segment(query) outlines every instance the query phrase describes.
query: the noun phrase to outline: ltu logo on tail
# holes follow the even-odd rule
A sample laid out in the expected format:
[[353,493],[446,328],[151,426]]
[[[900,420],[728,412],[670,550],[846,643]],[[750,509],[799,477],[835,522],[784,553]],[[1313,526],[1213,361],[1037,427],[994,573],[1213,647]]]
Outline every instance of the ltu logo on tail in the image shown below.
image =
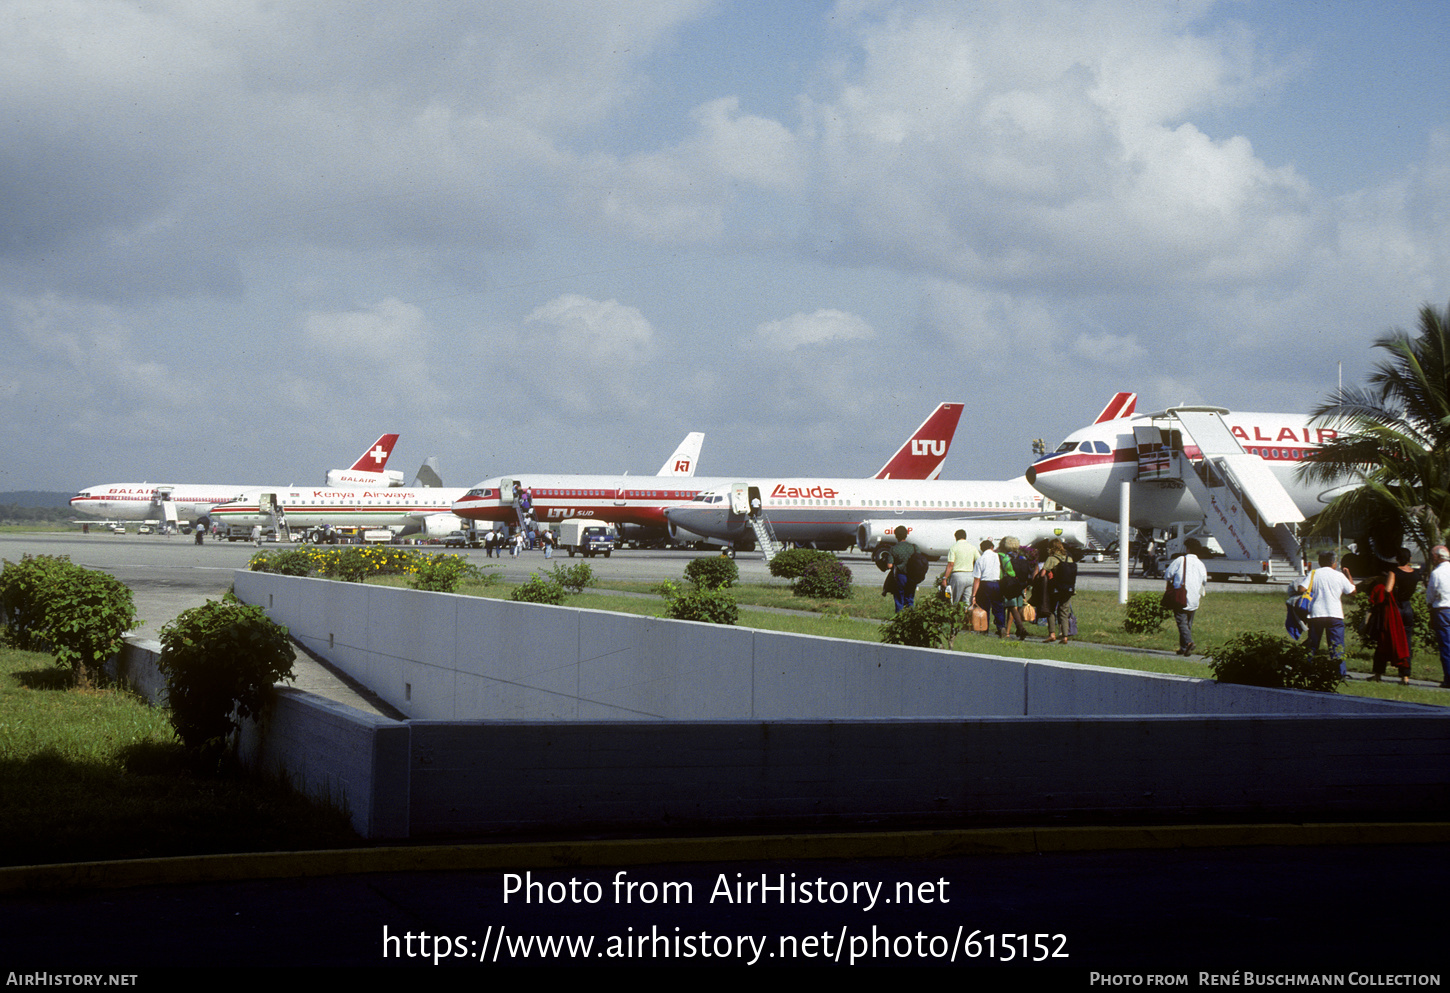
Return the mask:
[[933,455],[942,456],[946,453],[947,445],[945,440],[912,439],[912,454],[919,456]]
[[691,463],[689,459],[678,459],[674,466],[675,471],[680,472],[689,472]]

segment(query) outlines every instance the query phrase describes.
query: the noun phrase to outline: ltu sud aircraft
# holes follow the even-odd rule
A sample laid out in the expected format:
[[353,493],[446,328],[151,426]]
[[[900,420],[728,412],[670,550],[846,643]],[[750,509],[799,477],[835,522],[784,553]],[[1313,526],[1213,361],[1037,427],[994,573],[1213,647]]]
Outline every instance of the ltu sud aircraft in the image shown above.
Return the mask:
[[1120,483],[1130,482],[1130,525],[1139,528],[1168,528],[1177,523],[1202,522],[1206,514],[1191,489],[1173,478],[1142,472],[1139,455],[1182,453],[1191,463],[1204,454],[1191,434],[1185,438],[1179,413],[1217,415],[1245,453],[1261,460],[1305,518],[1315,515],[1347,488],[1348,479],[1330,484],[1311,484],[1301,480],[1295,472],[1309,453],[1339,433],[1333,427],[1311,423],[1310,417],[1302,414],[1246,412],[1209,407],[1187,407],[1134,415],[1136,394],[1120,393],[1094,422],[1069,434],[1055,451],[1034,461],[1025,476],[1040,493],[1074,511],[1113,522],[1118,520]]
[[[236,500],[242,494],[269,488],[258,484],[151,483],[149,482],[98,485],[83,489],[69,501],[70,506],[79,511],[110,519],[121,519],[128,523],[151,519],[194,521],[208,515],[213,507]],[[373,486],[378,488],[401,485],[403,473],[384,470],[399,435],[384,434],[368,447],[348,469],[331,469],[326,475],[327,485]]]
[[[283,524],[290,528],[339,527],[387,528],[402,536],[418,532],[440,537],[463,527],[464,522],[452,512],[453,505],[469,491],[465,488],[433,487],[402,487],[376,490],[291,487],[272,490],[252,489],[211,510],[211,519],[224,525],[250,527]],[[673,454],[663,464],[657,477],[684,478],[693,474],[703,440],[703,433],[689,433]]]
[[[727,486],[737,477],[693,478],[689,485],[663,486],[628,476],[519,473],[486,479],[470,490],[453,507],[459,517],[477,521],[514,521],[518,513],[514,493],[528,489],[536,519],[543,521],[578,517],[664,529],[666,509],[690,504],[700,492]],[[934,479],[940,472],[964,406],[959,403],[943,403],[922,423],[873,478],[885,482]]]

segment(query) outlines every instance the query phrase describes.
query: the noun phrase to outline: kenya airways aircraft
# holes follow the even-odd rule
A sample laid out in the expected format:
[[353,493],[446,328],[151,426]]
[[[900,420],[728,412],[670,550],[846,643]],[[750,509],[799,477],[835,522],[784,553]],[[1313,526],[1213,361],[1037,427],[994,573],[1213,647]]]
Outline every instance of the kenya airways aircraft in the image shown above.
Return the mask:
[[[645,478],[611,475],[520,474],[485,479],[454,504],[454,514],[469,520],[514,521],[518,514],[514,493],[528,490],[536,519],[543,521],[579,517],[658,528],[666,527],[665,509],[690,504],[702,492],[729,485],[735,477],[696,478],[670,486]],[[934,479],[940,472],[964,406],[959,403],[941,403],[878,472],[875,479],[885,482]]]
[[[225,525],[268,526],[281,516],[289,528],[336,527],[388,528],[403,535],[421,532],[438,538],[463,527],[463,522],[451,509],[469,491],[465,488],[431,487],[399,487],[373,490],[290,487],[273,490],[251,490],[212,510],[212,519]],[[657,477],[636,477],[637,481],[666,478],[685,478],[693,473],[703,441],[703,433],[689,433],[675,452],[664,462]]]
[[1119,393],[1092,424],[1071,433],[1052,454],[1041,457],[1027,470],[1026,479],[1044,496],[1073,510],[1107,520],[1117,520],[1120,483],[1130,482],[1130,524],[1135,527],[1167,528],[1176,523],[1198,523],[1206,517],[1191,489],[1169,474],[1159,476],[1140,465],[1140,455],[1160,457],[1165,468],[1174,454],[1182,454],[1191,464],[1203,454],[1191,436],[1185,437],[1175,410],[1186,415],[1217,415],[1246,453],[1259,458],[1305,518],[1315,515],[1350,483],[1311,484],[1300,479],[1295,471],[1307,455],[1322,443],[1338,436],[1335,428],[1313,424],[1308,416],[1299,414],[1242,412],[1210,407],[1192,407],[1135,415],[1136,394]]
[[[207,515],[213,507],[236,500],[240,494],[266,488],[255,484],[227,484],[149,483],[144,482],[100,485],[83,489],[68,502],[76,510],[106,518],[136,521],[151,519],[193,520]],[[398,434],[383,434],[349,468],[328,470],[328,485],[357,485],[381,487],[401,485],[402,473],[384,471]]]

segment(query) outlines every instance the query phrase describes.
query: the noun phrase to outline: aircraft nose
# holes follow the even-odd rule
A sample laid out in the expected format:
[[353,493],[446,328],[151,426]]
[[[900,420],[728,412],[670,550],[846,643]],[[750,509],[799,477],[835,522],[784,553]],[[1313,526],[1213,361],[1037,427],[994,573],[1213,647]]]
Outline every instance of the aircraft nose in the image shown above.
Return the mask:
[[1027,481],[1030,485],[1035,483],[1037,476],[1035,466],[1028,468],[1025,475]]

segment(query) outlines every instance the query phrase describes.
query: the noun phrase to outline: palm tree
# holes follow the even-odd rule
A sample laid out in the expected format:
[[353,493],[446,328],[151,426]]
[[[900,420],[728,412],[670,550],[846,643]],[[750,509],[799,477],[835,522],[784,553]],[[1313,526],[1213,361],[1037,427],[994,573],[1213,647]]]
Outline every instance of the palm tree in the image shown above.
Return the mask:
[[1450,523],[1450,306],[1440,313],[1427,304],[1420,311],[1420,334],[1414,339],[1398,328],[1378,338],[1373,345],[1389,354],[1369,378],[1370,388],[1340,388],[1313,412],[1317,418],[1338,428],[1341,434],[1312,453],[1299,471],[1306,480],[1327,484],[1348,479],[1362,484],[1334,499],[1316,520],[1316,530],[1322,533],[1346,522],[1373,534],[1401,534],[1428,555],[1430,547],[1444,542],[1444,527]]

